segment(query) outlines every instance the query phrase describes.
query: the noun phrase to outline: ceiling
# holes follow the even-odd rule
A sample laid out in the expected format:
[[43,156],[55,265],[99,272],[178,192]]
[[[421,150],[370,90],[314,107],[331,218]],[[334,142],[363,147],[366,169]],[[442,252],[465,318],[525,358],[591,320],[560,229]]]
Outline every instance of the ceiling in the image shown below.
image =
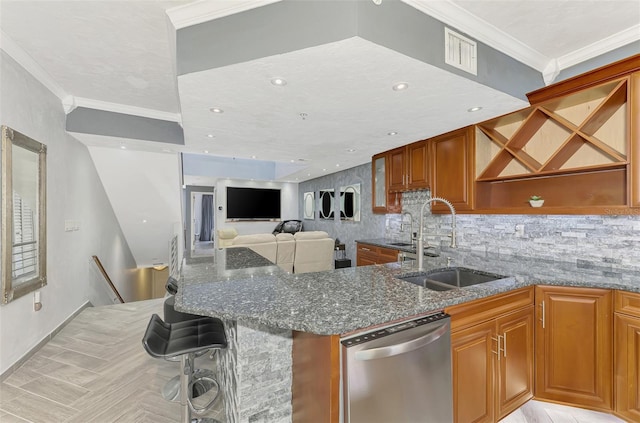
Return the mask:
[[[176,52],[176,31],[214,19],[219,20],[260,7],[271,7],[275,0],[155,1],[0,1],[2,48],[45,83],[63,102],[69,112],[78,106],[182,123],[185,145],[89,134],[73,134],[86,145],[118,148],[123,144],[134,150],[168,153],[183,152],[293,164],[290,173],[274,178],[283,181],[302,181],[368,162],[372,154],[516,110],[527,105],[523,93],[506,92],[453,71],[356,36],[178,75]],[[636,0],[555,0],[487,1],[457,0],[403,0],[405,4],[455,28],[539,72],[539,86],[564,69],[640,39],[640,3]],[[227,53],[234,55],[233,37],[249,30],[239,26],[229,35]],[[408,82],[409,89],[395,92],[391,87],[398,82]],[[273,77],[283,77],[288,83],[281,87],[270,83]],[[466,111],[476,105],[484,108],[474,114]],[[219,107],[224,113],[211,113],[212,107]],[[383,0],[381,7],[400,0]]]

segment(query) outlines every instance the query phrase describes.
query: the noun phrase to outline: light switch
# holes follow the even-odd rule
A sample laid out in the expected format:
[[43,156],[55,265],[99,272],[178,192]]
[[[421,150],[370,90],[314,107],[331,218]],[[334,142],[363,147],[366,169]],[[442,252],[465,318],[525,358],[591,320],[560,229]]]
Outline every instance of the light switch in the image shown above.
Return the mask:
[[65,220],[65,232],[69,232],[74,230],[74,221],[70,220]]

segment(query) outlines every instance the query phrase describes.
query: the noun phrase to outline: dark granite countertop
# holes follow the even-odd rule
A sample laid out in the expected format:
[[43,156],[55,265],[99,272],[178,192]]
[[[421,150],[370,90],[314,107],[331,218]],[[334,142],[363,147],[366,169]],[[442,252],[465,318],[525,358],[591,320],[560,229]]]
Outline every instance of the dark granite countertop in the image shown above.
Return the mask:
[[[354,242],[367,244],[391,249],[395,249],[401,251],[411,253],[416,253],[416,246],[411,244],[407,239],[402,239],[396,240],[385,238],[378,238],[374,239],[369,239],[357,240]],[[424,255],[433,257],[439,255],[433,247],[424,247]]]
[[[619,269],[606,262],[596,263],[586,260],[570,263],[495,254],[485,252],[443,248],[439,257],[425,257],[425,269],[446,267],[448,261],[453,265],[508,276],[494,282],[446,291],[434,291],[397,279],[401,275],[415,272],[414,261],[377,266],[354,267],[323,272],[300,274],[288,274],[251,250],[243,248],[215,250],[215,256],[187,259],[183,263],[179,291],[176,297],[176,308],[182,311],[234,320],[253,322],[286,329],[309,332],[323,335],[348,333],[364,328],[442,309],[449,306],[535,284],[598,287],[640,292],[640,268]],[[377,244],[394,248],[386,244]]]

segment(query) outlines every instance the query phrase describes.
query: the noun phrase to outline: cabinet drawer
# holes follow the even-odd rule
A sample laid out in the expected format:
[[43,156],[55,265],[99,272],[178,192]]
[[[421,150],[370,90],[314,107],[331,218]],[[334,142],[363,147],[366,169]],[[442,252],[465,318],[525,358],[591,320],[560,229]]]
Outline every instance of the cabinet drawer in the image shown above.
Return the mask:
[[640,317],[640,294],[624,291],[615,291],[615,312],[622,313],[632,316],[636,317]]
[[523,288],[513,291],[449,307],[444,311],[451,316],[451,327],[453,331],[469,327],[482,322],[492,319],[520,308],[534,304],[534,286]]

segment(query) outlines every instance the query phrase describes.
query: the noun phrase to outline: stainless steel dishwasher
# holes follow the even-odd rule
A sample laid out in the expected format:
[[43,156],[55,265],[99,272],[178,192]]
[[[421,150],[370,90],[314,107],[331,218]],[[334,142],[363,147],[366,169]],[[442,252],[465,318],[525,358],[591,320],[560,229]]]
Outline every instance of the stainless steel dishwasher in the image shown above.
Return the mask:
[[343,375],[346,423],[448,423],[453,421],[453,416],[450,317],[442,312],[371,332],[360,334],[341,340],[344,364]]

